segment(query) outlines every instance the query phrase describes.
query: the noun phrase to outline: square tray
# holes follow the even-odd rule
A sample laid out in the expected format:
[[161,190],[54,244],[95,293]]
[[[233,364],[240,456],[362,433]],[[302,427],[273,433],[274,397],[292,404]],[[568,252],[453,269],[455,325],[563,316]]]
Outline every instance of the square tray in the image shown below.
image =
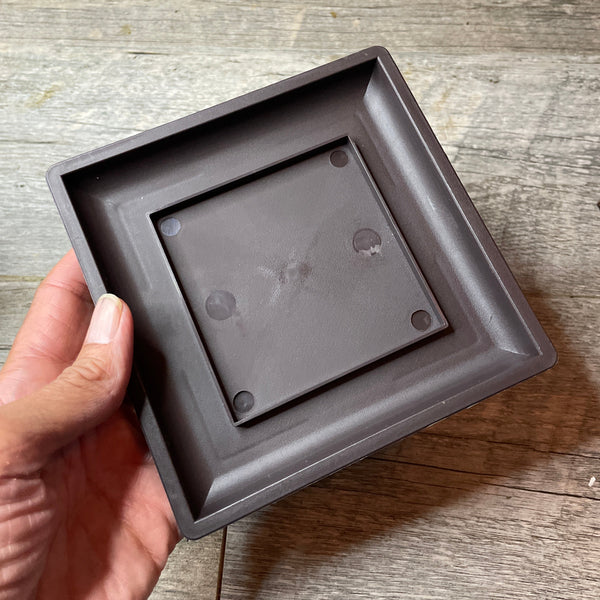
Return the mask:
[[129,391],[183,535],[192,538],[203,536],[384,446],[553,365],[557,356],[385,48],[374,47],[209,109],[53,166],[46,177],[94,298],[109,289],[128,302],[136,322],[134,370]]

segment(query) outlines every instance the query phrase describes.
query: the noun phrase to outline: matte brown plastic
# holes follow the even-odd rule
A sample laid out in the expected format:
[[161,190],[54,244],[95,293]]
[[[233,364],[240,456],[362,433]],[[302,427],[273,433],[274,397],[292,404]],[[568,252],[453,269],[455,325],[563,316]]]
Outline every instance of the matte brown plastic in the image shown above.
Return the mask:
[[129,390],[182,532],[192,538],[203,536],[384,446],[553,365],[557,356],[386,50],[374,47],[196,114],[58,164],[49,170],[47,179],[94,298],[107,290],[124,297],[133,311],[136,329],[134,371]]

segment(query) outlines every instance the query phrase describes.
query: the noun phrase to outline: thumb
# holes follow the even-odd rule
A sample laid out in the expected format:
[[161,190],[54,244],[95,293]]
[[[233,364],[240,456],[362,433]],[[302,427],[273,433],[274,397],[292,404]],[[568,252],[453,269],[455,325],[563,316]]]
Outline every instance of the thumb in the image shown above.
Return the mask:
[[123,398],[131,370],[133,327],[131,315],[125,303],[112,294],[104,294],[99,300],[95,308],[82,349],[73,364],[65,369],[55,380],[36,392],[19,400],[0,407],[0,470],[5,475],[32,472],[42,468],[52,454],[104,420],[118,407]]

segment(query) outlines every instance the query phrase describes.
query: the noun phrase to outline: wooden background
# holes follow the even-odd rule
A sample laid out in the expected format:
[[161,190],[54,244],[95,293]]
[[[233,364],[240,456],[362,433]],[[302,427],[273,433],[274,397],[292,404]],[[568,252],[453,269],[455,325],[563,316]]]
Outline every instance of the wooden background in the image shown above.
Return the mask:
[[180,543],[151,599],[299,599],[374,598],[447,599],[600,598],[600,480],[600,433],[600,223],[599,192],[600,6],[597,1],[513,0],[450,1],[351,0],[328,5],[313,1],[214,2],[125,0],[112,2],[0,0],[0,364],[4,359],[39,281],[70,245],[43,178],[46,168],[56,161],[187,114],[373,44],[385,45],[391,52],[537,314],[560,352],[557,368],[459,414],[228,528],[221,563],[221,532],[199,542]]

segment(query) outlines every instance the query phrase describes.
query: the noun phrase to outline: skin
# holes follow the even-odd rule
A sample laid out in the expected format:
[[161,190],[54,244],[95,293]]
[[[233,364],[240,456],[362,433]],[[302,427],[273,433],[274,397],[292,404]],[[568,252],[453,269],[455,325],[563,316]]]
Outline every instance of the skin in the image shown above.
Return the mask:
[[84,343],[94,307],[72,250],[59,262],[38,289],[29,312],[0,375],[0,598],[121,599],[148,597],[168,557],[180,537],[168,501],[131,409],[121,404],[131,367],[133,324],[128,307],[119,301],[113,336],[109,343]]

